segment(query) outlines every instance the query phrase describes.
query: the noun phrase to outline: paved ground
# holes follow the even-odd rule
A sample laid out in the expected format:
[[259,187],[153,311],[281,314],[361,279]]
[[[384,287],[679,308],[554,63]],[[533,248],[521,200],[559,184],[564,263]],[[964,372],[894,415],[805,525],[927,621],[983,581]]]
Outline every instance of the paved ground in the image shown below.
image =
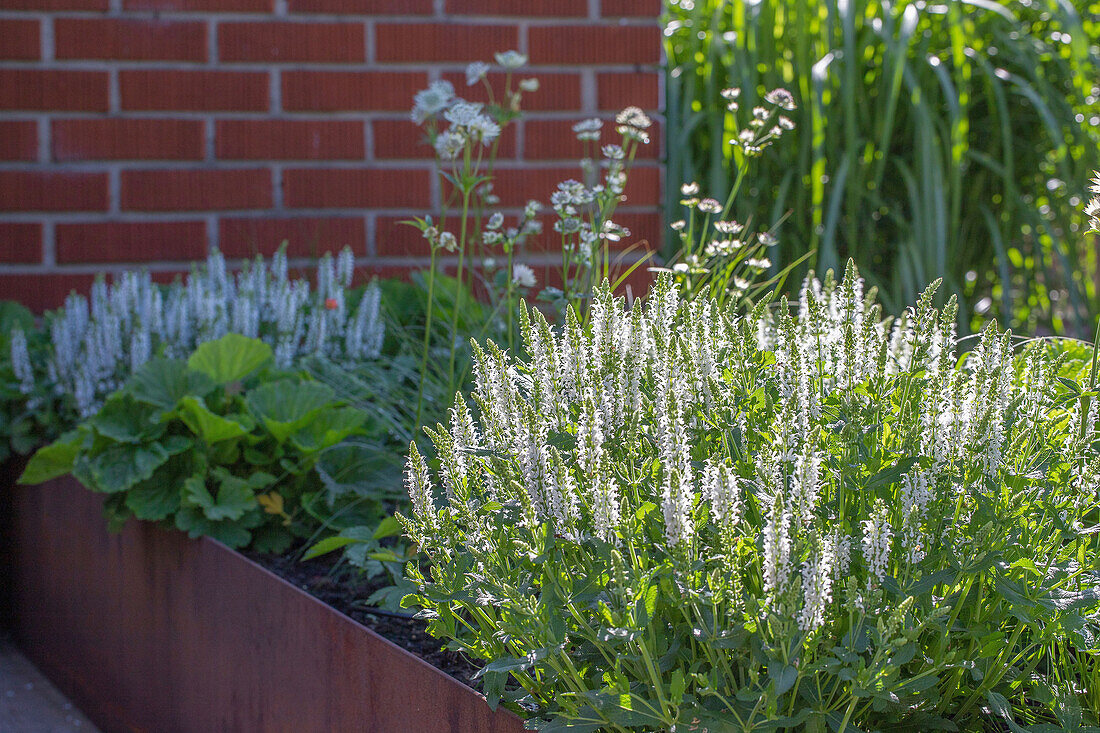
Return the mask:
[[97,729],[19,652],[4,633],[0,631],[0,730],[4,733],[97,733]]

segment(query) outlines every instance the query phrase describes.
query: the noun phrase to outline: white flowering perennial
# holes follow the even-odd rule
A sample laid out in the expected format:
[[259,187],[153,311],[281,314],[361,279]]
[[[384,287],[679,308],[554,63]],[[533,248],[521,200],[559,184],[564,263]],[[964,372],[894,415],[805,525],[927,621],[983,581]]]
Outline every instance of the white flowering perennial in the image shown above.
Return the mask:
[[56,398],[70,397],[78,417],[92,415],[107,395],[119,388],[132,372],[153,357],[186,358],[197,345],[233,333],[262,339],[272,346],[278,366],[289,367],[299,357],[314,354],[348,364],[378,358],[385,333],[380,313],[380,291],[374,283],[365,290],[354,312],[346,302],[355,264],[349,248],[335,258],[327,253],[319,262],[315,289],[307,279],[290,278],[285,255],[280,251],[269,262],[258,256],[233,275],[227,271],[224,256],[215,250],[202,267],[195,267],[186,280],[165,287],[155,284],[149,272],[125,272],[110,286],[101,278],[94,283],[89,299],[74,293],[67,298],[63,308],[47,316],[51,344],[43,366],[45,374],[33,375],[26,353],[26,339],[18,331],[11,340],[12,358],[22,390],[29,393],[36,382],[47,385]]
[[[764,701],[797,711],[791,684],[770,686],[784,665],[822,700],[834,700],[862,730],[910,720],[920,730],[935,707],[921,703],[962,694],[942,642],[986,608],[965,591],[996,593],[1009,586],[1057,595],[1077,565],[1068,560],[1085,514],[1096,509],[1095,411],[1081,430],[1071,419],[1073,396],[1055,377],[1064,358],[1041,342],[1015,358],[1008,336],[989,326],[972,352],[960,360],[955,339],[953,298],[941,312],[933,307],[935,286],[898,320],[884,319],[851,264],[842,280],[808,278],[796,306],[785,301],[740,315],[706,300],[686,301],[667,277],[631,309],[605,289],[596,290],[586,326],[574,315],[552,328],[537,311],[521,314],[526,356],[517,360],[491,343],[477,350],[474,407],[432,433],[440,460],[429,481],[416,449],[411,460],[413,515],[401,520],[431,567],[431,576],[412,570],[434,631],[484,659],[550,659],[543,665],[517,663],[513,676],[543,718],[614,721],[625,712],[610,701],[635,697],[631,711],[653,706],[646,730],[669,729],[710,711],[727,722],[765,719]],[[901,684],[874,707],[853,689],[911,673],[924,681],[910,689]],[[686,694],[694,700],[690,715],[659,701],[661,686]],[[1094,577],[1074,575],[1093,601],[1097,598]],[[460,599],[493,597],[491,613]],[[605,703],[594,708],[576,689],[585,687]],[[1052,537],[1052,517],[1064,517],[1065,527]],[[646,655],[662,659],[660,672],[646,665]],[[452,623],[461,608],[468,626]]]

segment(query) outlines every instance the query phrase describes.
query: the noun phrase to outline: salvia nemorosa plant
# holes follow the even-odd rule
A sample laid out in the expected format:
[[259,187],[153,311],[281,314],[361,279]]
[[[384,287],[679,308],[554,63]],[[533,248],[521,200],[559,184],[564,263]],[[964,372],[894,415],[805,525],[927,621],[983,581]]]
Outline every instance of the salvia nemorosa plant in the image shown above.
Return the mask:
[[409,570],[418,591],[406,599],[452,647],[487,662],[482,677],[491,703],[504,699],[542,730],[676,731],[829,730],[1096,730],[1100,698],[1097,645],[1100,578],[1096,571],[1098,474],[1095,379],[1051,342],[1035,340],[1020,348],[992,323],[969,354],[959,354],[954,298],[937,310],[934,284],[898,319],[885,319],[852,264],[841,280],[807,278],[795,304],[782,301],[741,313],[702,297],[689,302],[667,278],[630,307],[606,288],[595,293],[587,325],[574,315],[555,329],[537,311],[521,315],[525,356],[515,357],[490,343],[476,350],[477,384],[471,402],[456,401],[449,426],[430,431],[438,457],[431,468],[413,445],[406,474],[413,512],[401,520],[424,559]]

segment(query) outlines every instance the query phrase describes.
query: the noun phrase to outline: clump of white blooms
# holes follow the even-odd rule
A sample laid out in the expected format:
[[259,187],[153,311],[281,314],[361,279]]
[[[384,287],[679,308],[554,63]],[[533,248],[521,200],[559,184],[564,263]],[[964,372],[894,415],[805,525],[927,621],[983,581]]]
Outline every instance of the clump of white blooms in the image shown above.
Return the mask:
[[534,270],[528,265],[522,263],[518,263],[513,266],[512,281],[515,285],[525,288],[535,287],[536,283],[536,276]]
[[[148,272],[125,272],[110,285],[102,277],[94,283],[89,299],[74,293],[67,298],[63,307],[46,318],[51,344],[44,367],[47,373],[37,376],[59,397],[70,397],[79,416],[93,415],[105,397],[120,387],[134,370],[155,356],[186,358],[198,345],[234,333],[264,340],[272,346],[278,366],[289,367],[301,356],[320,355],[348,365],[377,358],[381,350],[385,327],[379,313],[381,292],[374,283],[367,288],[355,310],[348,307],[347,298],[355,267],[351,249],[345,249],[335,259],[328,253],[318,262],[316,288],[305,278],[290,278],[285,254],[280,251],[267,262],[261,257],[246,262],[237,273],[228,273],[224,256],[216,250],[210,254],[204,266],[195,267],[185,281],[159,287]],[[26,353],[26,339],[17,331],[11,341],[13,365],[22,388],[29,392],[35,381]]]
[[[428,466],[414,449],[409,481],[414,513],[400,519],[429,567],[409,569],[431,630],[485,660],[529,660],[513,677],[541,720],[600,722],[633,730],[638,709],[655,710],[643,729],[749,729],[785,710],[814,714],[823,699],[865,731],[900,723],[929,730],[928,701],[944,701],[943,717],[967,730],[980,729],[974,718],[952,717],[972,708],[971,687],[960,691],[959,660],[977,659],[987,672],[993,659],[977,648],[993,637],[1008,680],[1025,681],[1038,660],[1026,656],[1053,638],[1043,630],[1095,623],[1100,587],[1083,564],[1093,552],[1100,468],[1097,398],[1064,375],[1069,352],[1036,340],[1019,349],[991,323],[963,354],[956,338],[954,297],[936,308],[937,282],[898,318],[887,318],[851,262],[841,278],[808,276],[794,301],[759,302],[748,311],[704,295],[693,297],[668,273],[632,305],[597,287],[582,317],[571,307],[554,327],[536,310],[521,310],[522,346],[515,357],[490,342],[475,349],[476,391],[457,405],[450,425],[430,431],[439,461]],[[584,206],[586,186],[563,184],[556,206]],[[1088,636],[1061,637],[1043,665],[1067,648],[1083,653]],[[663,699],[683,693],[692,706],[660,712]],[[790,99],[777,92],[770,101],[784,110]],[[737,237],[739,224],[727,222],[723,233]]]
[[[767,252],[779,244],[775,231],[753,231],[731,217],[739,185],[734,186],[725,202],[700,195],[700,185],[695,182],[686,182],[680,188],[683,217],[670,224],[680,242],[678,261],[672,262],[668,268],[683,290],[691,294],[708,293],[724,302],[735,302],[748,296],[755,282],[774,266]],[[765,106],[754,106],[750,121],[730,142],[739,148],[747,159],[755,158],[795,126],[793,121],[783,114],[796,108],[793,96],[785,89],[774,89],[764,95]],[[735,87],[720,92],[736,120],[741,91]]]
[[[751,110],[750,117],[746,126],[739,130],[735,136],[729,140],[730,144],[740,149],[746,157],[758,157],[768,147],[780,139],[785,132],[793,130],[796,124],[783,112],[792,112],[798,107],[793,96],[787,89],[777,88],[765,93],[763,98],[766,105],[754,106]],[[726,101],[727,109],[737,115],[740,109],[741,90],[736,88],[722,90],[721,95]]]
[[[502,127],[520,108],[523,93],[537,91],[538,79],[522,79],[513,90],[510,81],[510,73],[527,64],[527,57],[515,51],[495,53],[495,61],[509,73],[509,80],[503,100],[496,100],[487,78],[491,66],[481,60],[466,65],[465,76],[467,86],[484,83],[490,97],[490,105],[468,101],[456,95],[453,84],[445,80],[433,81],[428,88],[415,94],[411,117],[417,125],[427,125],[428,138],[440,160],[448,162],[461,160],[465,151],[490,147],[500,137]],[[440,123],[450,123],[441,130]]]
[[[528,544],[541,525],[577,544],[580,558],[592,538],[626,549],[648,541],[684,569],[694,563],[738,576],[738,587],[759,587],[762,596],[735,595],[727,612],[788,619],[805,632],[824,633],[843,610],[838,593],[853,602],[871,604],[889,579],[921,577],[927,558],[955,552],[964,523],[989,489],[1026,472],[1007,458],[1009,448],[1032,435],[1066,430],[1070,419],[1060,403],[1051,374],[1057,359],[1042,343],[1026,352],[1029,379],[1015,379],[1010,339],[990,324],[972,353],[958,359],[953,298],[941,312],[932,307],[936,284],[898,319],[885,319],[851,263],[842,280],[807,278],[796,305],[782,302],[739,315],[708,300],[684,301],[669,279],[660,279],[645,302],[629,307],[604,289],[595,292],[587,329],[571,313],[563,328],[553,329],[536,310],[522,318],[526,357],[518,361],[491,344],[476,351],[475,428],[462,423],[451,430],[479,437],[464,453],[440,449],[442,484],[463,486],[448,492],[448,509],[427,504],[419,477],[407,529],[433,561],[485,544],[487,533]],[[555,204],[565,210],[588,200],[584,185],[563,183]],[[481,513],[489,504],[517,512],[512,522]],[[678,583],[706,583],[707,574],[685,571]],[[1075,451],[1083,448],[1072,424],[1067,439]],[[1068,460],[1066,469],[1074,475],[1087,470]],[[1097,416],[1091,412],[1086,435],[1093,436]]]
[[630,231],[611,220],[611,215],[618,204],[624,200],[629,167],[638,146],[649,143],[648,129],[653,123],[639,108],[631,107],[624,110],[617,116],[615,129],[622,144],[600,144],[603,121],[598,118],[584,119],[573,126],[576,138],[585,144],[586,156],[580,161],[585,181],[572,179],[560,182],[549,200],[557,218],[553,226],[560,235],[571,262],[575,253],[577,265],[594,270],[608,243],[617,242],[630,235]]

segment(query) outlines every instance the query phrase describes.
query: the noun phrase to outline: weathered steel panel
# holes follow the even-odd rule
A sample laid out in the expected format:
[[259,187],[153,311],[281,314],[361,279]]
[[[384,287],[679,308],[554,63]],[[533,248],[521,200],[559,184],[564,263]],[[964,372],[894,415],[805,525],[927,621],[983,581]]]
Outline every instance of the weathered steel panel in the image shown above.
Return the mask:
[[39,487],[15,487],[10,493],[6,532],[14,635],[26,654],[104,731],[290,733],[364,731],[387,733],[520,733],[522,721],[504,709],[493,713],[476,692],[215,541],[194,539],[144,523],[132,522],[117,536],[106,532],[100,498],[67,477]]

